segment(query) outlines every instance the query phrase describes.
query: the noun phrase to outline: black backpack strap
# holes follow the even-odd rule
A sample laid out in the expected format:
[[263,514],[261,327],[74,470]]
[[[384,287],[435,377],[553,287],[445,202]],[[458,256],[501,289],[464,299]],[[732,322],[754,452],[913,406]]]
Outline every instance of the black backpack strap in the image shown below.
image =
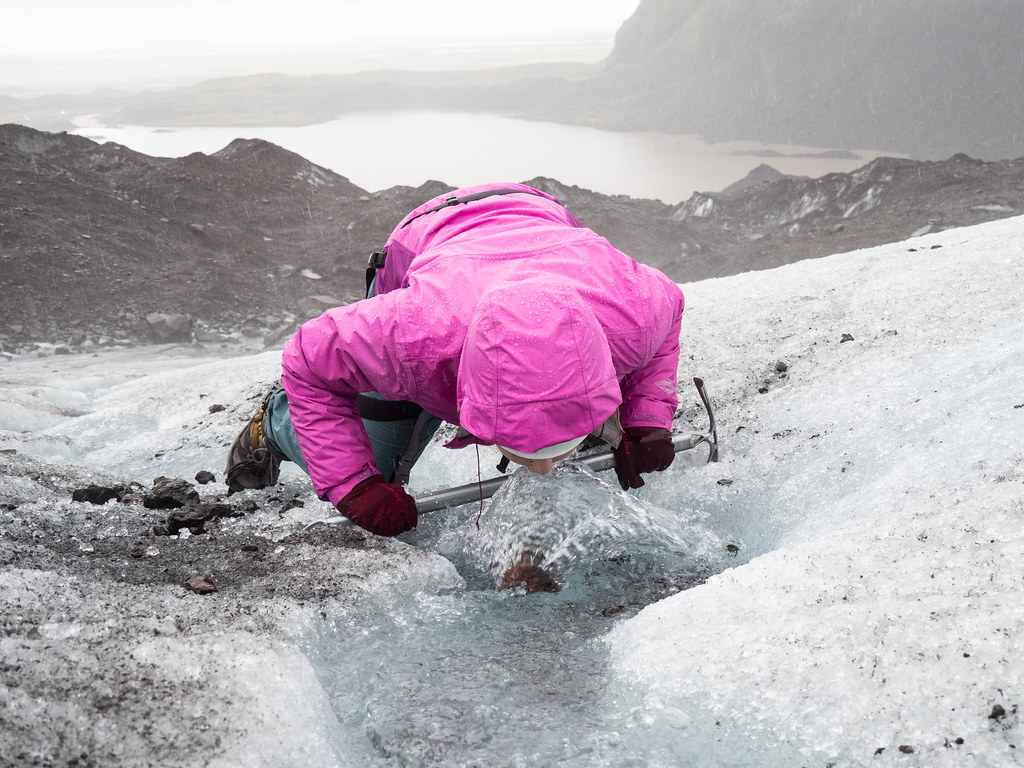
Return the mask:
[[432,417],[430,413],[421,409],[407,447],[398,459],[390,482],[405,486],[408,482],[411,471],[419,452],[423,429],[426,424]]
[[384,266],[386,259],[386,248],[379,251],[373,252],[368,259],[366,273],[366,296],[369,297],[370,290],[377,271]]
[[391,401],[365,395],[361,393],[357,395],[357,407],[361,418],[372,421],[399,421],[418,417],[423,411],[422,407],[411,401]]
[[549,198],[534,191],[523,189],[500,188],[487,190],[459,197],[450,194],[441,204],[412,216],[402,223],[399,228],[404,228],[420,217],[441,210],[445,208],[467,203],[497,195],[504,195],[518,193],[529,194]]

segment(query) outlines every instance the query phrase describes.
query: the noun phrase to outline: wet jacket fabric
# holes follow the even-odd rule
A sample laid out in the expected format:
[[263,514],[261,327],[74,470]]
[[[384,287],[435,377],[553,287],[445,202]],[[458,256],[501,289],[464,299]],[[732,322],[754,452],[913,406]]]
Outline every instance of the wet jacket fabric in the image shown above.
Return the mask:
[[412,400],[434,415],[468,430],[479,442],[493,443],[526,453],[592,432],[619,407],[622,425],[670,427],[677,404],[676,381],[683,296],[678,286],[657,270],[635,262],[579,222],[552,197],[520,184],[474,186],[451,194],[460,197],[496,188],[522,190],[483,198],[420,215],[450,196],[441,196],[412,211],[393,232],[385,248],[388,264],[377,276],[377,296],[329,311],[303,325],[284,348],[282,381],[288,396],[292,422],[318,496],[335,504],[360,481],[376,472],[371,447],[356,408],[357,393],[376,391],[389,400]]

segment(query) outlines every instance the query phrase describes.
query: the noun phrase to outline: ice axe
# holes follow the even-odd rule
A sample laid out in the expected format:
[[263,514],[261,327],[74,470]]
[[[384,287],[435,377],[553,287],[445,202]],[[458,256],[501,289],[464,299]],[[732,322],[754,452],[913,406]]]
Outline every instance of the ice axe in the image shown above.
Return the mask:
[[[416,499],[417,514],[421,514],[459,506],[493,496],[504,482],[508,481],[508,476],[503,475],[495,478],[425,494]],[[708,463],[719,461],[719,454],[716,421],[703,379],[694,377],[693,382],[709,417],[709,430],[705,433],[695,433],[687,435],[676,435],[672,441],[676,452],[687,451],[706,443],[709,447]],[[572,462],[596,472],[614,467],[615,460],[612,450],[605,450],[573,458]],[[304,531],[320,524],[335,524],[348,520],[342,516],[335,516],[309,524]]]

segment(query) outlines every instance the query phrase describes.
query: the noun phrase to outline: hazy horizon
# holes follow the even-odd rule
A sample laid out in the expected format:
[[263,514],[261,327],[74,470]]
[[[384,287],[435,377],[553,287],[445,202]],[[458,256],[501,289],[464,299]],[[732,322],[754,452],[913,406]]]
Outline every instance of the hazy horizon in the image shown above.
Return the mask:
[[454,0],[441,5],[425,5],[414,0],[345,0],[331,3],[320,0],[297,0],[284,8],[265,0],[243,4],[228,0],[214,4],[190,0],[177,4],[173,14],[121,0],[100,0],[86,5],[52,0],[9,8],[7,34],[0,33],[0,94],[25,97],[51,93],[84,93],[103,88],[134,90],[175,87],[207,79],[273,72],[296,75],[342,74],[371,69],[475,69],[554,61],[597,62],[611,51],[618,28],[634,11],[641,0],[611,0],[595,5],[582,0],[521,0],[513,7]]

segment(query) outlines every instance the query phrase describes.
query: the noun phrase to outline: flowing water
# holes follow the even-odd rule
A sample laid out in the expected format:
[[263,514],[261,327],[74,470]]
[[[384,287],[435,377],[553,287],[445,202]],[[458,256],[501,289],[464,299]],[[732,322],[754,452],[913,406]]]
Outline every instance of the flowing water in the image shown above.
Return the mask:
[[[639,711],[621,703],[608,684],[603,636],[614,624],[650,603],[694,585],[724,567],[725,547],[696,510],[667,509],[624,493],[583,468],[565,464],[545,478],[519,470],[482,511],[473,504],[422,521],[413,543],[451,559],[467,582],[466,590],[446,595],[421,595],[368,616],[334,616],[303,643],[331,699],[350,765],[609,766],[631,765],[658,745],[645,744]],[[528,593],[523,586],[497,590],[507,564],[518,561],[524,550],[561,585],[560,591]]]

